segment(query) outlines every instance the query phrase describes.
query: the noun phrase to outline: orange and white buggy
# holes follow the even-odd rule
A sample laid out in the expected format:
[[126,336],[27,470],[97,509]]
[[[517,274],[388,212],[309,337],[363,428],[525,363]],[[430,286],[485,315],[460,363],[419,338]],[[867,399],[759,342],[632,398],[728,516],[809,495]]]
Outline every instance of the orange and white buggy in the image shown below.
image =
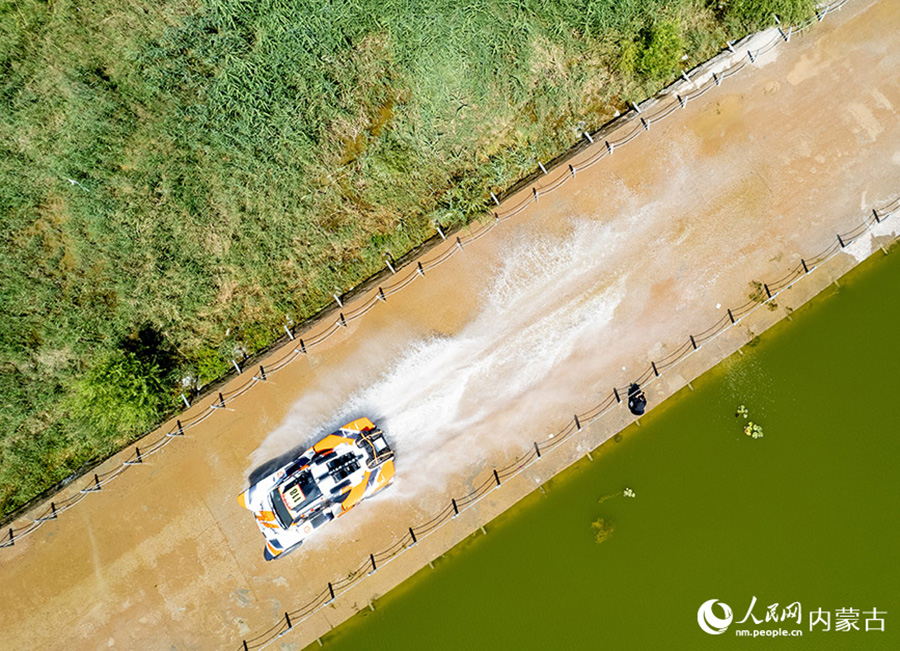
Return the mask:
[[333,519],[346,513],[361,501],[386,487],[392,480],[394,473],[393,453],[380,430],[367,418],[359,418],[322,439],[294,460],[259,481],[238,496],[239,503],[254,513],[258,525],[266,540],[265,559],[271,560],[298,546],[316,529]]

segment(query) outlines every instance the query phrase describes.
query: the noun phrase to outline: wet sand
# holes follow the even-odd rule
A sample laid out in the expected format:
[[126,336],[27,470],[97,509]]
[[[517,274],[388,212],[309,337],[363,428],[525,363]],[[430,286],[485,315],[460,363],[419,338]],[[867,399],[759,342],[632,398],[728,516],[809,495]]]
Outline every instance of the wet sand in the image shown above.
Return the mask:
[[[503,465],[646,367],[722,317],[725,307],[746,302],[751,281],[781,277],[804,255],[822,250],[876,207],[900,194],[900,78],[900,6],[859,0],[692,103],[484,237],[278,373],[142,464],[12,548],[3,549],[0,621],[10,648],[238,648],[244,636],[256,635],[382,548],[480,481],[493,465]],[[255,469],[362,413],[371,415],[385,428],[398,453],[396,485],[328,527],[297,552],[273,564],[262,561],[262,536],[235,500]],[[283,642],[300,648],[381,593],[630,421],[620,410],[559,450],[543,467],[523,474],[292,632]],[[649,394],[654,405],[819,288],[813,277],[798,284],[776,312],[758,311],[752,332],[743,325],[655,384]],[[828,281],[868,251],[843,252],[819,277]]]

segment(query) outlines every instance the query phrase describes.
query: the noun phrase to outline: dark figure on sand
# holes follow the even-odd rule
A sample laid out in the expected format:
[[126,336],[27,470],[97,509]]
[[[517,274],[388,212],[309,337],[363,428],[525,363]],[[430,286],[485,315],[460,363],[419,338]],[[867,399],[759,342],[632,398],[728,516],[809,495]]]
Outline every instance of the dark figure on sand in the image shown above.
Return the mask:
[[644,414],[647,402],[646,396],[637,383],[632,383],[629,388],[628,393],[628,406],[630,411],[635,415],[639,416]]

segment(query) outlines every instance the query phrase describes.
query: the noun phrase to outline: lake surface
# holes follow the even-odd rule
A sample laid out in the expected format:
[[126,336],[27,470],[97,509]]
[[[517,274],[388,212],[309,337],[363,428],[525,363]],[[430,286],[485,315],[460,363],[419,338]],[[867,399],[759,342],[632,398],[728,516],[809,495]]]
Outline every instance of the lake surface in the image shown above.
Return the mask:
[[[754,648],[758,645],[818,649],[900,649],[900,521],[898,517],[900,442],[896,408],[900,401],[900,347],[897,334],[900,317],[900,250],[886,257],[879,254],[760,338],[693,383],[696,391],[685,390],[623,433],[622,441],[605,444],[593,456],[558,476],[487,527],[423,570],[322,640],[327,649],[547,649]],[[731,605],[734,621],[723,634],[710,636],[698,626],[698,607],[713,598]],[[755,595],[753,615],[764,621],[767,607],[776,603],[779,620],[786,605],[800,602],[801,620],[741,624]],[[803,636],[750,642],[736,631],[803,630]],[[758,441],[745,436],[735,410],[742,403],[765,433]],[[835,631],[842,607],[860,611],[854,623],[861,630]],[[601,545],[594,541],[591,523],[602,517],[616,527]],[[830,611],[832,630],[810,629],[810,610]],[[626,486],[636,491],[634,500],[620,495]],[[885,632],[865,629],[878,626],[882,618]]]

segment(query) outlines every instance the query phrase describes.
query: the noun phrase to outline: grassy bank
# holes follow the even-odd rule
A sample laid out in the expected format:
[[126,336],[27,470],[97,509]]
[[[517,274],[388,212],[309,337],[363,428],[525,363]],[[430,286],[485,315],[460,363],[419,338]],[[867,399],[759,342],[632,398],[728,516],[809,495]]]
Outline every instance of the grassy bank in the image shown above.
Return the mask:
[[286,319],[301,320],[380,267],[386,251],[398,256],[433,233],[432,224],[459,225],[480,216],[490,189],[499,191],[568,147],[583,129],[600,125],[627,101],[651,94],[678,73],[713,54],[723,42],[768,24],[773,11],[789,22],[809,14],[813,0],[533,0],[294,2],[100,0],[85,4],[18,1],[0,6],[0,216],[0,309],[0,508],[6,514],[51,484],[139,435],[175,406],[183,377],[201,385],[221,374],[240,349],[255,350],[277,337]]

